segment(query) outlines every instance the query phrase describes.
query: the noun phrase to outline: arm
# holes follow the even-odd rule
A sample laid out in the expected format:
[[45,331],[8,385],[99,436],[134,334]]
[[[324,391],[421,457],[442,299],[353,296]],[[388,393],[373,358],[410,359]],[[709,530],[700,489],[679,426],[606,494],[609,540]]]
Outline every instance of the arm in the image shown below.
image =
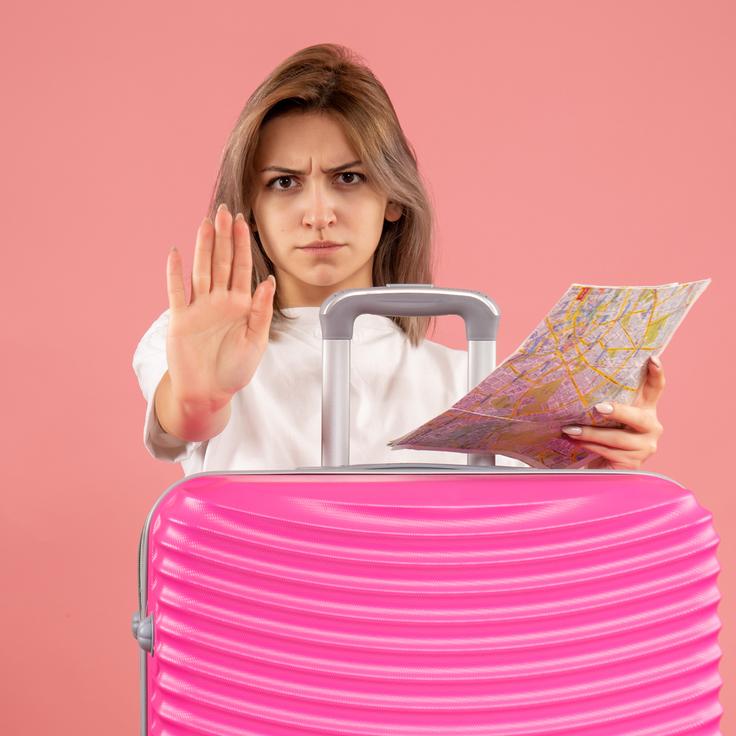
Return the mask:
[[[251,299],[250,282],[252,268],[247,227],[241,214],[233,222],[226,208],[220,208],[214,223],[206,217],[198,231],[193,274],[193,301],[187,304],[184,289],[181,258],[176,249],[170,251],[167,264],[167,287],[169,295],[169,309],[158,318],[142,338],[134,354],[133,366],[147,404],[143,435],[144,444],[154,458],[177,462],[187,459],[198,445],[221,433],[229,421],[231,397],[249,381],[267,344],[276,281],[271,277],[258,285]],[[232,270],[232,284],[227,285]]]
[[252,260],[248,230],[242,212],[233,220],[226,206],[220,205],[214,223],[207,217],[200,226],[195,248],[191,299],[187,305],[183,279],[181,258],[176,248],[170,251],[167,266],[167,286],[170,316],[166,339],[167,369],[157,387],[154,397],[154,413],[162,429],[169,435],[187,441],[206,441],[223,431],[230,418],[230,401],[235,393],[249,383],[267,346],[273,307],[275,279],[271,277],[260,283],[251,297]]

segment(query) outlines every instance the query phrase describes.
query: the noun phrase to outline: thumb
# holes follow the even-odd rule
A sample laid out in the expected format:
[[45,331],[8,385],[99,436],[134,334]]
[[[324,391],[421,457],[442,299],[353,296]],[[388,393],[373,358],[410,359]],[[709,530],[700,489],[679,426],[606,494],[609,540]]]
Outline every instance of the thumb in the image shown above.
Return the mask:
[[256,289],[251,304],[251,308],[248,323],[248,332],[253,334],[260,340],[264,341],[264,343],[268,341],[268,332],[272,318],[273,312],[273,302],[276,286],[275,277],[269,274],[268,278],[261,282]]
[[636,403],[640,406],[652,408],[656,406],[665,386],[665,379],[660,360],[651,358],[647,363],[647,373],[641,388],[639,401]]

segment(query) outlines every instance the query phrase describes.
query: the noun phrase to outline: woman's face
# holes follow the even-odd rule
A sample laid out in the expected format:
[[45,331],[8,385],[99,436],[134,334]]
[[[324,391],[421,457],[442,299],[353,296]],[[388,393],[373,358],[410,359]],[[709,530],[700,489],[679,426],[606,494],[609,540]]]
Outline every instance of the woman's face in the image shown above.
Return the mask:
[[[382,232],[384,220],[397,221],[401,215],[401,207],[392,203],[366,179],[366,170],[349,144],[338,122],[328,114],[291,112],[271,120],[263,127],[255,159],[256,175],[256,192],[253,205],[254,225],[266,253],[274,265],[281,305],[285,307],[304,306],[320,306],[325,299],[339,289],[372,287],[373,256]],[[315,241],[332,241],[341,247],[321,250],[304,248]]]

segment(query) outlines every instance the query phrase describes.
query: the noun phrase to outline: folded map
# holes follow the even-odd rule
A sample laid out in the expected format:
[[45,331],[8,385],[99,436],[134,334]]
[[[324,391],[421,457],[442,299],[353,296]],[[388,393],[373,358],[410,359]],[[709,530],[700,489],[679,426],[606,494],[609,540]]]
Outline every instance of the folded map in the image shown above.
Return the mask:
[[624,426],[597,412],[593,405],[605,400],[633,404],[646,378],[648,357],[660,355],[693,304],[711,282],[710,278],[698,281],[651,286],[601,286],[573,284],[522,345],[490,374],[448,410],[401,437],[387,443],[391,448],[508,455],[537,468],[581,468],[599,455],[575,444],[561,432],[561,427],[574,424],[616,428]]

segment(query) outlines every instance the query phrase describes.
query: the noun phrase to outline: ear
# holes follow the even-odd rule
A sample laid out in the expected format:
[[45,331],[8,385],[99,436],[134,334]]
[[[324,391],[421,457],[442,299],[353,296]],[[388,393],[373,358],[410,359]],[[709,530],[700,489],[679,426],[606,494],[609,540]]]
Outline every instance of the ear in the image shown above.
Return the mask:
[[398,204],[394,202],[390,201],[386,204],[385,215],[385,219],[392,222],[396,221],[400,218],[403,213],[403,208]]

